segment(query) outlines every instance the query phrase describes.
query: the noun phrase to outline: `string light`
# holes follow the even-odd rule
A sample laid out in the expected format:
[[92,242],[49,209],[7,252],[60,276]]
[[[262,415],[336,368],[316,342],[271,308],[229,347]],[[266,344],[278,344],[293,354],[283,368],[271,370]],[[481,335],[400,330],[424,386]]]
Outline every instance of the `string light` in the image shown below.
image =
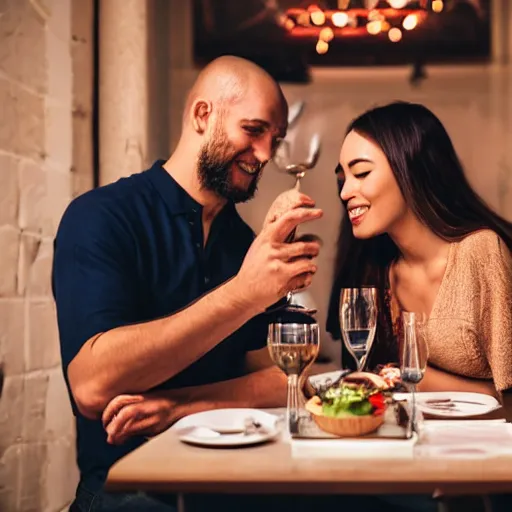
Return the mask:
[[389,5],[393,8],[396,9],[400,9],[406,6],[409,0],[388,0]]
[[[314,33],[318,38],[316,45],[316,52],[321,55],[326,53],[329,49],[329,43],[339,36],[358,37],[364,37],[364,32],[374,36],[381,34],[386,34],[390,41],[396,43],[402,40],[407,31],[412,31],[425,22],[429,15],[441,12],[445,7],[446,2],[442,0],[420,0],[412,2],[412,0],[364,0],[365,8],[348,0],[337,0],[337,11],[330,8],[324,10],[324,3],[312,3],[306,8],[297,7],[288,9],[279,16],[278,23],[294,36],[301,38],[309,38]],[[429,3],[431,8],[426,8]]]
[[398,28],[396,27],[389,29],[388,36],[391,42],[399,42],[402,38],[402,31]]
[[341,28],[347,25],[348,21],[348,16],[346,13],[342,12],[337,12],[332,15],[331,20],[333,24],[334,25]]
[[432,9],[435,13],[439,13],[443,10],[444,6],[444,4],[442,0],[434,0],[432,3]]
[[418,20],[417,16],[414,14],[408,14],[403,21],[402,25],[404,29],[408,30],[412,30],[417,26]]
[[320,31],[319,38],[320,39],[326,42],[330,42],[334,37],[334,33],[331,27],[325,27]]
[[310,23],[310,16],[308,12],[302,12],[298,15],[297,19],[297,23],[303,26],[308,26]]
[[371,22],[367,23],[366,28],[369,34],[374,35],[376,35],[380,33],[382,29],[382,23],[379,19],[374,21],[369,21]]
[[324,24],[326,19],[324,12],[320,10],[316,10],[310,13],[311,20],[315,25],[319,26]]
[[328,49],[329,49],[329,45],[326,41],[320,40],[319,39],[316,45],[316,49],[317,53],[321,55],[327,53]]
[[372,10],[368,13],[368,17],[367,17],[369,21],[382,21],[384,18],[384,16],[376,10]]

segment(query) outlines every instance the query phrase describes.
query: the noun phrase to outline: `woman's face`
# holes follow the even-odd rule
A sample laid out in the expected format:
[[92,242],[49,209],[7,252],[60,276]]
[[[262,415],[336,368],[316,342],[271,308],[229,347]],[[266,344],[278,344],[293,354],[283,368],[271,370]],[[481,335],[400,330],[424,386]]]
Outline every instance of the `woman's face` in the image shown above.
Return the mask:
[[408,209],[386,157],[378,145],[354,131],[350,131],[346,137],[341,148],[338,178],[341,188],[340,197],[347,209],[347,213],[351,222],[354,236],[360,239],[367,239],[393,230],[394,226],[407,215]]

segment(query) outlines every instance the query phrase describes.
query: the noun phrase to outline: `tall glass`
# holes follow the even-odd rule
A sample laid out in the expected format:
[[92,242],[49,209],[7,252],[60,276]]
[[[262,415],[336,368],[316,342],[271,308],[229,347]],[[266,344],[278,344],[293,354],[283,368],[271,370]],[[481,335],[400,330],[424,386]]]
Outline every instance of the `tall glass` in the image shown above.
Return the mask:
[[403,332],[401,366],[401,378],[403,382],[408,384],[411,390],[411,409],[409,425],[409,434],[413,431],[417,431],[416,415],[416,386],[423,378],[427,366],[428,356],[428,348],[426,340],[426,316],[422,313],[408,312],[404,311],[402,314],[402,328]]
[[366,363],[367,358],[374,340],[377,323],[377,288],[369,287],[364,287],[360,288],[342,288],[340,296],[340,304],[339,311],[340,325],[343,342],[349,352],[354,358],[357,363],[358,370],[362,370]]
[[272,360],[287,376],[288,383],[287,400],[287,421],[290,434],[298,433],[299,419],[299,381],[306,368],[314,362],[319,352],[319,326],[315,323],[273,323],[269,325],[267,344]]

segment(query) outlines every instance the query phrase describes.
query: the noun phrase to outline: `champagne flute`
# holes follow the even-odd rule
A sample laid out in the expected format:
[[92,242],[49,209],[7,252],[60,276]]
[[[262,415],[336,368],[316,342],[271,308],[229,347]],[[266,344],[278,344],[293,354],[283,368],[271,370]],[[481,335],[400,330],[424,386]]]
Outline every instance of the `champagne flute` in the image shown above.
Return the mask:
[[417,432],[416,415],[416,386],[423,378],[426,369],[428,358],[428,347],[426,341],[426,316],[422,313],[409,312],[405,311],[402,314],[403,338],[402,342],[401,375],[402,381],[410,385],[412,402],[408,433],[409,437],[413,431]]
[[283,323],[277,322],[269,325],[267,344],[272,360],[287,376],[287,421],[290,434],[298,434],[299,420],[299,381],[306,368],[314,362],[319,352],[319,327],[317,323]]
[[342,288],[340,296],[340,305],[339,310],[341,334],[345,346],[356,362],[358,370],[362,370],[366,363],[367,358],[374,340],[377,323],[377,289],[372,287],[364,287],[360,288]]

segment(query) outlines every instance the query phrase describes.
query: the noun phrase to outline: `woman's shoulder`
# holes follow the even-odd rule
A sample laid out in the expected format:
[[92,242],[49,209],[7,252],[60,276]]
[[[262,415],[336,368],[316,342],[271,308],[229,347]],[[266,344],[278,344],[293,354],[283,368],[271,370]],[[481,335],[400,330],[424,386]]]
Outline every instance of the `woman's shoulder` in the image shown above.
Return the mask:
[[472,261],[479,260],[485,260],[490,257],[506,254],[510,257],[510,253],[503,239],[494,231],[490,229],[481,229],[467,235],[457,243],[458,247],[458,252],[464,257]]

